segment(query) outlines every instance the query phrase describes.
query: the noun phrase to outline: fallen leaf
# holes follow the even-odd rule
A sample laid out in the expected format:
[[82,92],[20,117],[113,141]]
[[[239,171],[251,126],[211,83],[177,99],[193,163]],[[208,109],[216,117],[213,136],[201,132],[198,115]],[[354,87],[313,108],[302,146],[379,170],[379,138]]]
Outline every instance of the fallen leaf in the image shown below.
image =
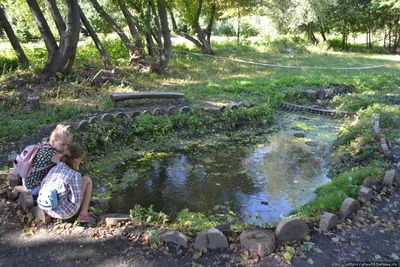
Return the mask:
[[338,237],[334,237],[330,239],[334,242],[338,242],[339,240],[339,238]]
[[312,259],[310,258],[306,261],[311,265],[315,264],[314,263]]
[[291,257],[293,257],[291,253],[287,252],[284,253],[284,258],[289,261],[293,258]]
[[393,260],[398,261],[399,261],[399,256],[395,255],[397,254],[392,253],[390,256]]

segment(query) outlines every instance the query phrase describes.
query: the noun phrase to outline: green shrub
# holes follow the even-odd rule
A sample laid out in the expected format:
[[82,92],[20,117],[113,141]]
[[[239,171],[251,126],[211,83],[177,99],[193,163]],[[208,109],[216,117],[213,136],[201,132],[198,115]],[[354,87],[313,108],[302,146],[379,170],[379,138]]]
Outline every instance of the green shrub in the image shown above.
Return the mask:
[[240,30],[241,36],[245,37],[258,36],[260,33],[260,31],[252,24],[248,22],[245,21],[241,23],[240,28],[241,28]]
[[235,28],[231,21],[221,21],[216,23],[215,23],[213,27],[213,35],[230,36],[235,36],[236,34]]

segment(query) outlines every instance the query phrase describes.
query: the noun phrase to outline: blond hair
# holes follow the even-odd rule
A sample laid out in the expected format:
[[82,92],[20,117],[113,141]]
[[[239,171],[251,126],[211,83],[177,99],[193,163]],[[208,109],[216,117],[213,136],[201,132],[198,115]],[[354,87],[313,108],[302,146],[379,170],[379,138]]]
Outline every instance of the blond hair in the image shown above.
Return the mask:
[[72,138],[72,134],[70,131],[70,125],[58,124],[51,134],[50,138],[50,142],[54,141],[52,140],[56,141],[60,140],[61,135],[62,136],[65,136],[71,139]]

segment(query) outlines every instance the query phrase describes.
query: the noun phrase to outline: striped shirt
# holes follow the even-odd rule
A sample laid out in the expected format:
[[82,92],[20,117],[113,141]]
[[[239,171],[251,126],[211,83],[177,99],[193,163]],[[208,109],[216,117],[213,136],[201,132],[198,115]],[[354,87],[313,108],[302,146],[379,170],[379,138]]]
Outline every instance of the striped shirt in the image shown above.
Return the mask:
[[46,187],[50,187],[56,189],[57,193],[58,201],[58,205],[55,209],[46,211],[47,214],[54,218],[68,219],[75,215],[78,211],[80,207],[81,203],[83,199],[82,184],[82,177],[80,173],[70,168],[65,164],[65,163],[61,162],[51,169],[42,182],[42,188]]

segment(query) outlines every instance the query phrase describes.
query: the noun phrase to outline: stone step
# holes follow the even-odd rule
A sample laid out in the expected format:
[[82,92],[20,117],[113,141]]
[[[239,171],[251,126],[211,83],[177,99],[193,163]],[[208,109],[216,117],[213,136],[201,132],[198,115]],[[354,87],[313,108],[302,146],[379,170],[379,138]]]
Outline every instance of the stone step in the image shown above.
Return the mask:
[[14,186],[22,185],[22,181],[20,176],[14,172],[14,168],[11,168],[10,167],[8,176],[9,180],[9,186],[12,188],[16,187]]

